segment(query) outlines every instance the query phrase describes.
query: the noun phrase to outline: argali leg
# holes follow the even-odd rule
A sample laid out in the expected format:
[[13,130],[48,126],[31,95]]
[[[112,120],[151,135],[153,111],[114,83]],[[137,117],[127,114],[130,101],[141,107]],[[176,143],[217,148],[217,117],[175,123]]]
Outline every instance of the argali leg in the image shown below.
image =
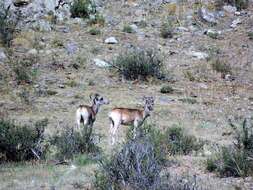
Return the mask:
[[112,145],[114,145],[114,144],[116,140],[114,140],[118,138],[117,137],[116,133],[120,125],[120,121],[116,121],[118,122],[115,122],[113,127],[112,134]]

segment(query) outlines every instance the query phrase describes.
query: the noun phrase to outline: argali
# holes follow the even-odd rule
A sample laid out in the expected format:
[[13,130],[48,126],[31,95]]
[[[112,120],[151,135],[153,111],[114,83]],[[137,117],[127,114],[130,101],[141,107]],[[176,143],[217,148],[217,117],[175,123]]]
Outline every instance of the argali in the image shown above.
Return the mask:
[[144,109],[140,110],[141,109],[121,108],[115,108],[110,111],[108,115],[109,116],[110,124],[110,133],[112,137],[111,142],[113,145],[115,142],[115,135],[120,125],[133,125],[134,127],[134,136],[136,136],[136,129],[140,126],[142,125],[146,118],[150,116],[151,112],[153,111],[154,105],[154,98],[152,97],[144,97],[145,105],[144,104]]

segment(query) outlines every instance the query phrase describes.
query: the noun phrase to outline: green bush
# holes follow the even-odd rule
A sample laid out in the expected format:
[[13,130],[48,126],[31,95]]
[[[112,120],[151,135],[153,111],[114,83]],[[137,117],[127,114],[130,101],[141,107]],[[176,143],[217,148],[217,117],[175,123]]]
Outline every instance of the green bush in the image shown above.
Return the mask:
[[76,17],[85,18],[90,18],[90,14],[91,15],[96,13],[96,7],[92,0],[74,0],[74,1],[71,6],[70,8],[71,16],[71,17],[76,18]]
[[253,32],[248,32],[248,36],[250,40],[253,40]]
[[214,60],[211,65],[213,69],[214,70],[220,73],[227,74],[231,74],[232,71],[230,70],[232,70],[230,66],[231,65],[227,65],[229,64],[223,62],[218,58]]
[[167,21],[162,24],[160,31],[161,37],[166,38],[172,38],[173,36],[173,32],[174,28],[173,23],[171,19],[168,19]]
[[16,80],[18,84],[28,83],[32,83],[33,79],[37,76],[36,75],[35,69],[32,69],[32,65],[34,64],[36,60],[28,58],[26,58],[20,59],[22,58],[18,59],[11,60],[11,64],[13,68],[13,70],[15,74]]
[[240,10],[248,8],[249,2],[249,0],[233,0],[235,1],[234,4],[237,8],[239,10]]
[[47,119],[36,122],[34,127],[28,126],[21,126],[17,125],[12,122],[3,120],[0,120],[0,154],[4,155],[5,160],[2,161],[24,161],[34,159],[39,157],[41,158],[44,156],[46,151],[46,147],[43,145],[44,141],[44,132],[46,125],[47,127],[48,120]]
[[97,28],[91,28],[89,31],[90,34],[93,35],[97,35],[101,34],[101,31]]
[[172,127],[167,129],[166,133],[167,141],[167,147],[168,151],[171,155],[182,154],[186,155],[192,152],[193,151],[197,151],[202,148],[203,144],[204,143],[199,142],[195,137],[190,135],[186,135],[184,131],[181,127],[175,126]]
[[73,159],[75,155],[77,155],[85,153],[97,153],[100,149],[95,145],[93,141],[91,132],[86,132],[88,131],[84,129],[80,132],[74,131],[73,128],[65,127],[64,130],[51,137],[49,141],[51,145],[55,147],[56,149],[53,156],[54,156],[58,159],[62,160],[69,159]]
[[214,171],[218,172],[221,177],[228,177],[232,176],[237,177],[245,177],[253,174],[253,165],[252,161],[253,155],[253,126],[252,124],[248,124],[246,118],[241,126],[235,126],[234,124],[230,123],[235,133],[235,141],[233,146],[231,147],[223,147],[221,151],[221,152],[216,155],[216,158],[209,158],[207,162],[207,170],[210,171]]
[[130,80],[134,80],[138,79],[145,80],[149,77],[154,77],[159,79],[163,79],[165,78],[164,71],[164,65],[163,61],[156,51],[150,49],[148,50],[142,50],[134,49],[136,50],[129,51],[125,53],[118,56],[113,62],[113,66],[118,69],[119,72],[125,79]]
[[163,86],[160,90],[161,93],[165,94],[169,93],[173,93],[174,91],[174,90],[171,86],[167,85],[165,86]]
[[14,36],[17,31],[17,26],[20,21],[21,15],[18,11],[18,13],[16,17],[10,12],[10,6],[6,8],[4,8],[4,4],[2,1],[0,4],[0,37],[4,45],[6,45],[8,48],[11,44],[11,42],[14,37]]
[[129,25],[125,25],[123,28],[123,32],[129,33],[133,33],[134,32],[131,26]]
[[95,14],[91,16],[90,17],[89,24],[92,25],[97,25],[104,26],[105,22],[105,20],[103,16],[104,15],[102,15],[98,13]]

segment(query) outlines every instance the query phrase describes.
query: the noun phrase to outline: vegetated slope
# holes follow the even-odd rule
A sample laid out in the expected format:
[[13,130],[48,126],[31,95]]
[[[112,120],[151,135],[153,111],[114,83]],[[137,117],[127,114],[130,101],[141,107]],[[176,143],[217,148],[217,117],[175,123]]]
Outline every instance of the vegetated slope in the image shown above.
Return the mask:
[[[240,16],[229,14],[222,17],[217,25],[213,26],[201,21],[196,14],[192,14],[196,10],[193,2],[181,4],[174,13],[172,5],[145,4],[141,1],[109,1],[104,4],[102,8],[106,23],[104,27],[98,27],[101,33],[97,35],[91,35],[89,31],[95,26],[86,25],[81,21],[70,20],[63,23],[58,23],[53,31],[47,33],[35,31],[29,32],[22,32],[15,40],[22,44],[12,47],[16,49],[21,48],[37,49],[38,64],[35,65],[37,77],[32,85],[15,85],[15,76],[11,72],[9,66],[0,65],[0,69],[4,76],[6,82],[1,83],[0,113],[19,122],[29,123],[44,118],[48,118],[49,122],[47,133],[52,134],[59,128],[66,125],[75,126],[75,110],[79,104],[88,103],[90,93],[98,92],[106,97],[111,101],[110,105],[102,107],[94,126],[95,133],[103,136],[99,145],[108,155],[111,149],[109,145],[109,122],[107,116],[108,111],[115,106],[136,107],[142,107],[142,95],[151,95],[156,98],[154,114],[148,119],[148,123],[154,123],[162,130],[169,127],[173,124],[180,124],[191,134],[208,142],[205,149],[212,152],[212,146],[232,144],[231,136],[224,135],[230,132],[227,122],[228,118],[242,118],[252,114],[253,106],[252,99],[253,83],[252,67],[253,41],[249,39],[248,33],[252,28],[252,9],[248,8],[247,13]],[[166,65],[167,75],[172,78],[168,81],[151,80],[147,81],[122,81],[115,71],[107,68],[99,67],[94,63],[94,57],[109,62],[133,46],[144,48],[156,48],[161,54]],[[247,188],[249,184],[240,180],[219,179],[206,174],[201,164],[205,152],[201,155],[179,157],[180,166],[172,168],[178,175],[187,173],[200,175],[205,179],[216,181],[225,187],[230,188],[229,183]],[[162,38],[160,34],[162,23],[166,21],[171,10],[180,21],[175,21],[173,25],[175,33],[172,38]],[[230,66],[231,72],[224,72],[212,65],[218,59],[218,64],[226,63]],[[164,85],[170,85],[174,90],[172,94],[160,94],[160,88]],[[122,32],[126,24],[134,24],[138,27],[135,32],[131,33]],[[216,40],[204,33],[206,29],[221,31]],[[118,44],[105,44],[104,39],[113,36],[118,40]],[[124,140],[126,127],[121,127],[119,131],[119,139]],[[232,21],[238,18],[243,21],[234,28],[230,27]],[[77,51],[73,53],[68,51],[72,46]],[[79,170],[76,175],[85,178]],[[30,172],[26,172],[28,182],[30,178]],[[49,176],[47,170],[41,169]],[[209,58],[204,58],[206,53]],[[182,8],[183,12],[177,12]],[[63,184],[69,183],[63,180]],[[38,168],[38,173],[42,172]],[[7,186],[11,184],[5,182]]]

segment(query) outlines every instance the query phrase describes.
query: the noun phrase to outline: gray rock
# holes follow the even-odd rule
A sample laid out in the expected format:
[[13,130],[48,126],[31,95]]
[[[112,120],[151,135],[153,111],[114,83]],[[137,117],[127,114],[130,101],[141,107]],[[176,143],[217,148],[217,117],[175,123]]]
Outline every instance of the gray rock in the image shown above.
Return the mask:
[[4,62],[7,58],[7,57],[3,50],[1,48],[0,51],[0,62]]
[[95,65],[97,65],[99,67],[109,67],[110,65],[110,64],[100,59],[95,58],[93,61],[94,61]]
[[223,5],[223,10],[228,13],[235,13],[237,9],[236,8],[236,7],[229,5],[225,5],[224,7]]
[[118,42],[115,37],[110,37],[106,39],[105,42],[107,44],[117,44]]
[[205,21],[209,23],[216,24],[218,23],[218,21],[214,13],[213,13],[209,11],[205,8],[200,8],[198,12],[199,17]]
[[176,28],[176,31],[179,32],[189,32],[189,29],[181,26],[180,26]]
[[31,49],[26,53],[29,55],[37,55],[38,53],[39,52],[35,49]]
[[241,24],[242,22],[240,18],[236,18],[238,19],[233,20],[231,25],[229,26],[232,28],[236,28],[238,24]]
[[65,46],[65,47],[68,53],[68,54],[72,54],[76,53],[77,49],[78,51],[78,47],[77,43],[73,42],[69,43]]

